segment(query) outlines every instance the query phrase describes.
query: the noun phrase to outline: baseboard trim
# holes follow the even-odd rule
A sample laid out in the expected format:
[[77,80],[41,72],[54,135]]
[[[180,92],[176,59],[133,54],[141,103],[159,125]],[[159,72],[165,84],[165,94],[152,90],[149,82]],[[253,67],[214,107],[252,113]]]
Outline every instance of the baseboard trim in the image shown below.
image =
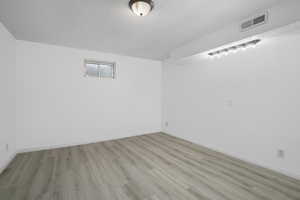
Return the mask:
[[258,163],[254,161],[243,158],[240,157],[228,152],[224,153],[224,152],[217,149],[217,148],[204,145],[199,143],[193,142],[188,139],[179,137],[175,135],[165,131],[162,132],[162,133],[187,141],[204,147],[211,150],[225,155],[242,161],[243,162],[248,163],[254,165],[258,167],[264,168],[280,174],[297,180],[300,181],[300,175],[291,173],[286,171],[286,170],[271,168],[268,166],[263,165]]
[[1,175],[3,171],[4,173],[4,171],[9,165],[16,156],[17,154],[17,152],[14,152],[6,161],[1,167],[0,165],[0,173]]
[[129,136],[117,138],[108,139],[104,140],[84,141],[78,142],[74,142],[66,144],[58,144],[46,146],[32,147],[19,149],[17,153],[26,153],[39,151],[55,149],[62,148],[77,146],[91,144],[95,143],[108,141],[115,140],[123,139],[136,136],[146,135],[151,134],[158,133],[161,131],[156,131],[158,132],[144,133],[138,134],[134,134]]
[[96,141],[92,142],[74,142],[66,144],[58,144],[46,146],[31,147],[23,148],[18,150],[18,153],[27,153],[39,151],[49,150],[54,149],[65,148],[70,147],[83,145],[96,143],[99,141]]

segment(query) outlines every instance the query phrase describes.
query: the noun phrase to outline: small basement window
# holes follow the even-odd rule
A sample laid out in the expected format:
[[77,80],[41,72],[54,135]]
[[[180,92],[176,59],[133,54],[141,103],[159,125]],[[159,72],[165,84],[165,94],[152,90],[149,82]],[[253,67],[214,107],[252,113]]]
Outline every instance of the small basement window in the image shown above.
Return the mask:
[[86,60],[84,61],[85,69],[85,76],[88,77],[96,77],[100,79],[103,78],[108,78],[115,79],[116,65],[116,63],[112,62],[98,61],[90,60]]

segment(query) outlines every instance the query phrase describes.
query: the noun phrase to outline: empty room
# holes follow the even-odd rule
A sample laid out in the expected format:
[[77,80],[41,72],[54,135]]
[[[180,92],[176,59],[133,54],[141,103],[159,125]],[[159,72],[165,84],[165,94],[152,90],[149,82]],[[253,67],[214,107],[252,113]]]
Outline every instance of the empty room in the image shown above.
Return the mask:
[[300,200],[300,0],[72,0],[0,0],[0,200]]

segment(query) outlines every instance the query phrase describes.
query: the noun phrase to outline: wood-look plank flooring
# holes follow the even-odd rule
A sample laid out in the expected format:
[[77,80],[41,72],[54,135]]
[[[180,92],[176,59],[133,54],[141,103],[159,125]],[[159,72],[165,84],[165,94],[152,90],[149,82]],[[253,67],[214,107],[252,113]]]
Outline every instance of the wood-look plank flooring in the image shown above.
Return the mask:
[[0,177],[0,200],[7,200],[300,200],[300,181],[239,160],[163,133],[157,133],[139,136],[116,140],[64,148],[19,154]]

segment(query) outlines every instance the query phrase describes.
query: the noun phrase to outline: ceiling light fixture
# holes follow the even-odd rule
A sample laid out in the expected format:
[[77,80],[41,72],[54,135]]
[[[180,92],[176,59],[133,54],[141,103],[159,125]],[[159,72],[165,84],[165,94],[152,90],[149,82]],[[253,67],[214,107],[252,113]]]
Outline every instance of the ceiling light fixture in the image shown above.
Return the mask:
[[130,0],[129,2],[129,6],[133,13],[134,13],[139,16],[144,16],[148,15],[153,8],[154,6],[154,4],[152,0]]
[[208,53],[209,56],[213,58],[216,57],[221,57],[221,55],[228,55],[230,53],[234,53],[238,51],[239,50],[245,50],[250,47],[254,47],[262,40],[258,39],[256,39],[244,43],[232,46],[218,50],[211,52]]

